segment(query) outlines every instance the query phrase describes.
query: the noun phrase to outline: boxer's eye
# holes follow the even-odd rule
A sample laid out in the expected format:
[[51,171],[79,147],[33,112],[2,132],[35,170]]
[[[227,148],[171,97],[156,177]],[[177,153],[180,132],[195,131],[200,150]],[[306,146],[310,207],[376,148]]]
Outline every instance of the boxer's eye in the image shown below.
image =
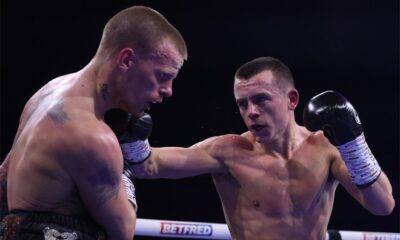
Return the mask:
[[265,101],[269,99],[268,98],[267,96],[263,94],[258,94],[260,95],[256,95],[252,98],[252,102],[255,104],[261,104]]
[[244,100],[237,100],[237,102],[236,102],[239,108],[246,108],[247,104],[248,103]]
[[156,74],[157,79],[160,83],[168,81],[172,79],[173,79],[174,75],[172,74],[161,71],[157,71]]

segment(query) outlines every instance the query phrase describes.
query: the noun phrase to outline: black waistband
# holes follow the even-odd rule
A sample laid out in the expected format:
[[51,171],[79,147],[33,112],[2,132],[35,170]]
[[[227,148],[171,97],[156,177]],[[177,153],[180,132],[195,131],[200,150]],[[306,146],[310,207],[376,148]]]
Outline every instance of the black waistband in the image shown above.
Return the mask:
[[101,227],[94,222],[83,218],[46,212],[32,212],[17,210],[13,210],[1,221],[0,230],[0,240],[7,240],[20,239],[18,240],[28,239],[32,240],[37,239],[43,240],[45,235],[57,237],[57,235],[62,235],[58,238],[51,238],[54,239],[65,239],[69,237],[68,239],[91,240],[96,240],[105,239],[105,234]]

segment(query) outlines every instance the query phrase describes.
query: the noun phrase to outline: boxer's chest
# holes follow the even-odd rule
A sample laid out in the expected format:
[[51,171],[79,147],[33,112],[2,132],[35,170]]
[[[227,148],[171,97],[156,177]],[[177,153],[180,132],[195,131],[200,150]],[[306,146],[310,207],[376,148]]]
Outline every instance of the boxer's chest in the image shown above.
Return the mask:
[[289,159],[284,159],[265,155],[255,156],[250,156],[246,159],[238,159],[228,165],[232,176],[238,184],[239,197],[244,201],[239,201],[249,207],[258,209],[269,214],[277,215],[308,211],[310,207],[314,206],[321,201],[324,192],[331,186],[329,176],[329,170],[330,164],[328,156],[321,151],[317,151],[309,147],[304,147],[298,151]]

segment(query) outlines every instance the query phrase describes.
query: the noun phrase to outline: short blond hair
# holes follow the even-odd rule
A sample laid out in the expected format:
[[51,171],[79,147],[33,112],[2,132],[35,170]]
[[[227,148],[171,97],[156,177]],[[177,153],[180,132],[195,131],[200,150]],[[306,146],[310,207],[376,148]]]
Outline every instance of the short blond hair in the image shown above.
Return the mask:
[[158,44],[167,39],[173,43],[179,53],[187,60],[187,49],[185,41],[177,29],[163,16],[158,12],[151,8],[143,6],[134,6],[121,11],[112,17],[107,23],[104,28],[100,44],[96,55],[106,57],[114,54],[125,47],[132,47],[139,53],[149,53],[157,48]]

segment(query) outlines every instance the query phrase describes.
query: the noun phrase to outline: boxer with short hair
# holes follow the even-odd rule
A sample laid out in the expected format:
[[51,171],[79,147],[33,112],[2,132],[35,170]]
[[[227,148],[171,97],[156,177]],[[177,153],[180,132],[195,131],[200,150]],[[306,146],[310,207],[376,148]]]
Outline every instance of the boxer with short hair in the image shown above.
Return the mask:
[[151,104],[162,102],[163,98],[172,96],[172,84],[187,57],[186,44],[180,33],[158,12],[150,8],[142,6],[134,6],[119,12],[108,21],[104,29],[100,45],[94,58],[80,71],[59,77],[46,84],[27,102],[21,116],[18,130],[11,150],[0,169],[1,197],[1,210],[0,239],[95,239],[132,240],[136,221],[136,202],[134,188],[128,171],[124,171],[122,154],[118,140],[112,130],[104,122],[104,113],[110,109],[120,108],[132,113],[131,118],[132,122],[141,117]]
[[312,239],[316,240],[325,239],[328,225],[334,201],[335,191],[339,183],[364,207],[374,215],[386,215],[392,212],[394,205],[391,185],[387,177],[382,171],[365,141],[360,120],[352,105],[339,93],[332,91],[325,92],[313,98],[307,105],[304,111],[304,127],[296,123],[294,112],[299,101],[299,94],[294,86],[292,74],[287,66],[277,59],[270,57],[263,57],[252,60],[240,67],[235,74],[234,93],[241,115],[249,131],[239,135],[230,134],[209,138],[188,148],[172,147],[152,148],[150,157],[141,164],[131,164],[130,169],[137,178],[180,178],[208,173],[212,174],[213,179],[221,200],[225,217],[233,239],[283,239]]

